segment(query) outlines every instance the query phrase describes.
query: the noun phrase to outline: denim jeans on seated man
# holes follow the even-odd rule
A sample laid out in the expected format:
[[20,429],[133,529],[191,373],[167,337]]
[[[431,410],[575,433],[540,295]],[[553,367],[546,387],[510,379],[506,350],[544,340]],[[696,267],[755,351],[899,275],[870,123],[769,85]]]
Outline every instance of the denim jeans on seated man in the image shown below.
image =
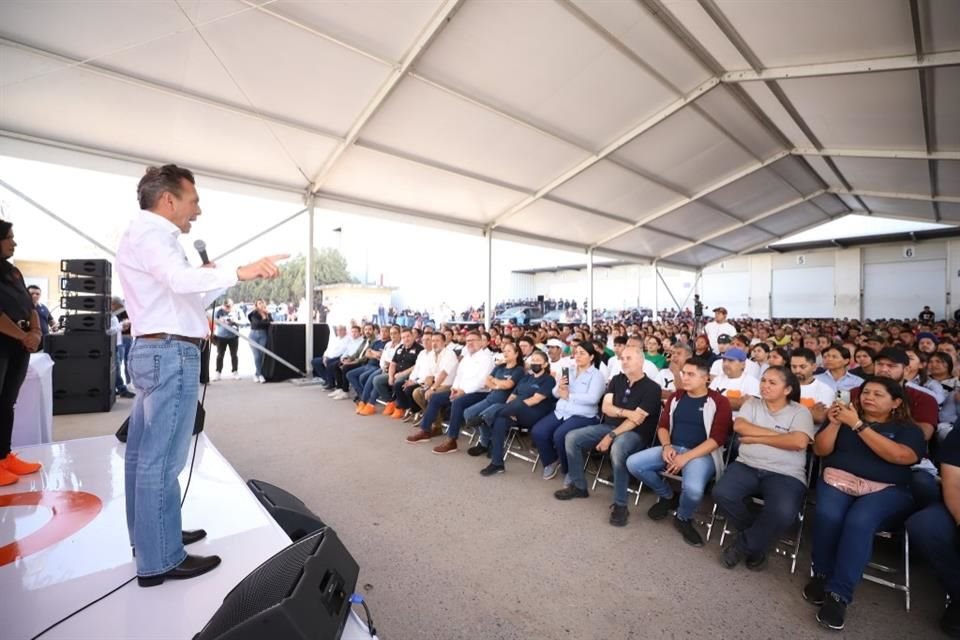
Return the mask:
[[487,392],[483,391],[481,392],[468,393],[458,397],[451,402],[450,407],[450,413],[448,424],[447,436],[452,439],[457,439],[461,428],[466,417],[466,412],[475,406],[484,405],[481,411],[485,408],[490,408],[486,403]]
[[514,400],[498,410],[492,425],[486,421],[481,424],[481,430],[480,443],[490,448],[492,465],[504,465],[504,449],[506,436],[510,429],[515,426],[530,428],[553,409],[553,402],[543,401],[530,407],[520,400]]
[[182,540],[179,475],[186,463],[196,414],[200,369],[200,349],[193,344],[168,338],[161,340],[138,339],[134,342],[129,359],[132,381],[138,390],[129,419],[129,430],[125,453],[125,476],[126,516],[129,538],[134,547],[138,576],[145,577],[163,574],[178,566],[187,556]]
[[956,522],[944,503],[939,502],[916,512],[907,519],[905,526],[910,538],[911,551],[922,555],[933,569],[952,602],[960,602],[960,549],[957,542]]
[[429,398],[421,423],[421,429],[426,432],[430,432],[434,423],[436,422],[444,408],[450,407],[450,390],[440,390],[433,393]]
[[914,499],[910,491],[903,487],[891,486],[883,490],[858,497],[851,496],[827,484],[821,478],[817,483],[813,535],[812,561],[814,573],[826,577],[825,591],[837,594],[847,604],[851,604],[854,590],[861,580],[863,572],[870,560],[876,532],[895,529],[901,526],[906,518],[914,510]]
[[[389,375],[385,373],[377,374],[373,379],[373,385],[376,391],[376,396],[368,401],[371,405],[375,402],[377,398],[388,402],[394,398],[393,393],[393,387],[389,382]],[[394,385],[400,384],[408,378],[410,372],[408,371],[400,375],[395,376]]]
[[[571,431],[566,436],[565,445],[568,467],[567,478],[572,485],[579,489],[586,490],[587,484],[584,474],[584,450],[588,449],[593,450],[602,439],[614,430],[610,425],[600,423]],[[607,453],[613,469],[614,487],[614,503],[626,507],[630,475],[626,467],[626,460],[632,454],[644,449],[645,443],[640,435],[634,429],[623,433],[616,437]]]
[[357,396],[361,395],[366,377],[380,370],[377,365],[368,362],[349,371],[346,375],[347,381],[349,386]]
[[[712,494],[719,511],[726,517],[732,528],[738,532],[736,545],[749,556],[766,554],[789,527],[797,521],[806,491],[805,483],[792,476],[759,469],[735,461],[728,465],[722,478],[715,484]],[[745,500],[754,496],[762,498],[764,503],[760,511],[748,508]]]
[[[691,520],[705,493],[706,486],[715,475],[716,471],[713,458],[709,454],[690,460],[681,470],[682,486],[677,515],[678,519],[686,521]],[[649,487],[661,498],[668,500],[673,498],[674,492],[671,486],[660,474],[667,468],[662,456],[663,446],[655,446],[633,454],[627,459],[626,466],[630,473]],[[685,453],[690,449],[676,445],[674,448],[677,454]]]
[[566,473],[568,469],[565,440],[568,433],[574,430],[596,423],[600,419],[596,416],[588,416],[574,415],[564,419],[557,416],[556,412],[552,412],[539,420],[531,429],[531,435],[540,455],[540,461],[546,468],[555,462],[560,461],[560,470]]

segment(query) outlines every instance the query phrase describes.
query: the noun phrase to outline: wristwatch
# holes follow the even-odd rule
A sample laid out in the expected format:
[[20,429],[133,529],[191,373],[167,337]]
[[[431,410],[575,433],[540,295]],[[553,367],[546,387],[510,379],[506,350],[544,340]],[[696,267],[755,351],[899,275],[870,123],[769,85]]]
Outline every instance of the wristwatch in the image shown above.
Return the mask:
[[610,436],[611,442],[615,440],[618,434],[614,431],[612,431],[607,434],[609,438]]
[[868,425],[862,421],[858,420],[858,422],[854,425],[852,429],[854,433],[858,434],[862,431],[870,425]]

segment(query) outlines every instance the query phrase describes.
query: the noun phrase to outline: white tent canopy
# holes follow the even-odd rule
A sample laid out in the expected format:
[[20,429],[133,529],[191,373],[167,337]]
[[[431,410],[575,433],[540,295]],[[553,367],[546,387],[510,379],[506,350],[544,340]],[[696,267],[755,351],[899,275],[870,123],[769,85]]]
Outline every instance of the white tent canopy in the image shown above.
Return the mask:
[[500,237],[544,241],[614,258],[696,269],[854,212],[946,223],[960,221],[960,4],[951,0],[817,0],[761,2],[738,0],[668,0],[493,2],[469,0],[330,2],[194,0],[140,2],[7,0],[0,4],[0,150],[13,139],[141,162],[178,162],[199,172],[298,194],[315,193],[319,205],[386,211]]

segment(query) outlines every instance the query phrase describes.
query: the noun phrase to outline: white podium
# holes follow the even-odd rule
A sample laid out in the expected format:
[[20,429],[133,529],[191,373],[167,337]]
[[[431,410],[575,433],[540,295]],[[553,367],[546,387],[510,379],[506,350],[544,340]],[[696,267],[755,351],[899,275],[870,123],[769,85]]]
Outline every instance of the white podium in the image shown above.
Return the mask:
[[47,353],[35,353],[30,356],[28,372],[19,393],[16,404],[12,440],[13,449],[52,442],[53,407],[52,406],[52,373],[54,362]]

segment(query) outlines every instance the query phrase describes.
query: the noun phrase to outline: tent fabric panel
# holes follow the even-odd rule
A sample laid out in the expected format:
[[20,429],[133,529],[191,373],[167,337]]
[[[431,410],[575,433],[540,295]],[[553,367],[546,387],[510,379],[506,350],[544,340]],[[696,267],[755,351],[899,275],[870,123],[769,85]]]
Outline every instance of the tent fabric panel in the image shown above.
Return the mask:
[[488,223],[495,215],[522,199],[525,195],[520,192],[496,186],[397,158],[360,147],[352,147],[344,155],[324,183],[324,191],[340,194],[411,210],[422,211],[477,223]]
[[705,119],[690,108],[684,108],[616,152],[615,157],[652,175],[664,178],[688,191],[693,193],[716,181],[720,177],[731,174],[755,161],[751,156],[726,137]]
[[931,70],[932,83],[932,90],[929,97],[932,108],[931,120],[935,134],[934,141],[934,150],[943,151],[960,151],[960,67],[945,67]]
[[835,158],[834,162],[855,190],[879,191],[930,195],[930,185],[927,160],[862,158]]
[[914,219],[930,222],[935,222],[935,214],[932,203],[914,200],[868,197],[863,197],[864,204],[875,214]]
[[739,221],[723,214],[699,202],[691,202],[647,225],[651,229],[673,233],[693,239],[721,230]]
[[894,150],[924,150],[924,137],[918,92],[919,84],[916,71],[894,71],[865,74],[784,80],[779,83],[783,90],[825,147]]
[[[718,6],[741,37],[745,39],[765,67],[773,67],[855,60],[913,54],[914,50],[909,4],[898,0],[805,0],[801,2],[744,2],[740,0],[719,0]],[[850,28],[862,22],[864,15],[870,15],[870,29]]]
[[587,155],[586,151],[508,119],[409,76],[397,88],[389,100],[363,130],[361,140],[426,158],[534,191],[553,177],[579,162]]
[[739,219],[747,219],[791,200],[802,194],[799,190],[780,178],[768,168],[751,174],[711,194],[703,199],[703,203],[725,211],[734,212]]
[[772,242],[776,240],[776,235],[767,232],[755,227],[743,227],[738,229],[717,238],[711,240],[711,244],[730,251],[734,253],[744,250],[759,243],[766,242]]
[[783,149],[783,145],[773,134],[763,127],[759,126],[755,116],[746,110],[742,104],[735,99],[728,88],[722,86],[715,89],[696,102],[696,107],[706,112],[737,140],[746,147],[758,159],[768,157]]
[[640,227],[629,232],[605,244],[603,248],[649,256],[660,256],[686,243],[684,240],[660,233],[650,228]]
[[815,206],[809,203],[803,203],[784,211],[764,219],[758,225],[780,237],[789,235],[795,231],[816,223],[818,221],[827,221],[823,212]]
[[604,237],[624,228],[624,223],[576,210],[562,204],[541,199],[508,219],[507,225],[512,229],[547,237],[561,239],[586,246],[595,243]]
[[706,12],[698,3],[687,0],[661,0],[662,4],[679,20],[690,34],[727,70],[745,69],[749,68],[749,64],[740,54],[735,47],[723,33]]
[[942,160],[936,162],[935,165],[937,176],[938,195],[956,197],[960,197],[960,160]]
[[301,0],[281,0],[268,6],[269,10],[336,38],[344,42],[383,58],[399,62],[440,5],[440,0],[365,0],[361,2],[352,2],[348,0],[326,0],[322,2],[305,2]]
[[677,96],[556,3],[504,3],[468,2],[461,7],[456,17],[439,35],[418,63],[417,68],[428,76],[554,131],[561,132],[579,144],[593,150],[599,149],[647,117],[675,100]]
[[[956,27],[960,22],[960,4],[952,0],[930,0],[920,5],[923,9],[920,16],[927,19],[921,19],[921,31],[925,52],[951,51],[960,49],[960,31]],[[925,9],[930,11],[925,16]]]
[[682,265],[697,266],[708,264],[731,254],[731,252],[701,245],[687,249],[670,257],[670,262],[675,262]]
[[651,181],[632,171],[614,162],[605,160],[596,164],[553,191],[552,195],[583,206],[632,219],[637,220],[648,212],[679,200],[682,196],[674,191]]

